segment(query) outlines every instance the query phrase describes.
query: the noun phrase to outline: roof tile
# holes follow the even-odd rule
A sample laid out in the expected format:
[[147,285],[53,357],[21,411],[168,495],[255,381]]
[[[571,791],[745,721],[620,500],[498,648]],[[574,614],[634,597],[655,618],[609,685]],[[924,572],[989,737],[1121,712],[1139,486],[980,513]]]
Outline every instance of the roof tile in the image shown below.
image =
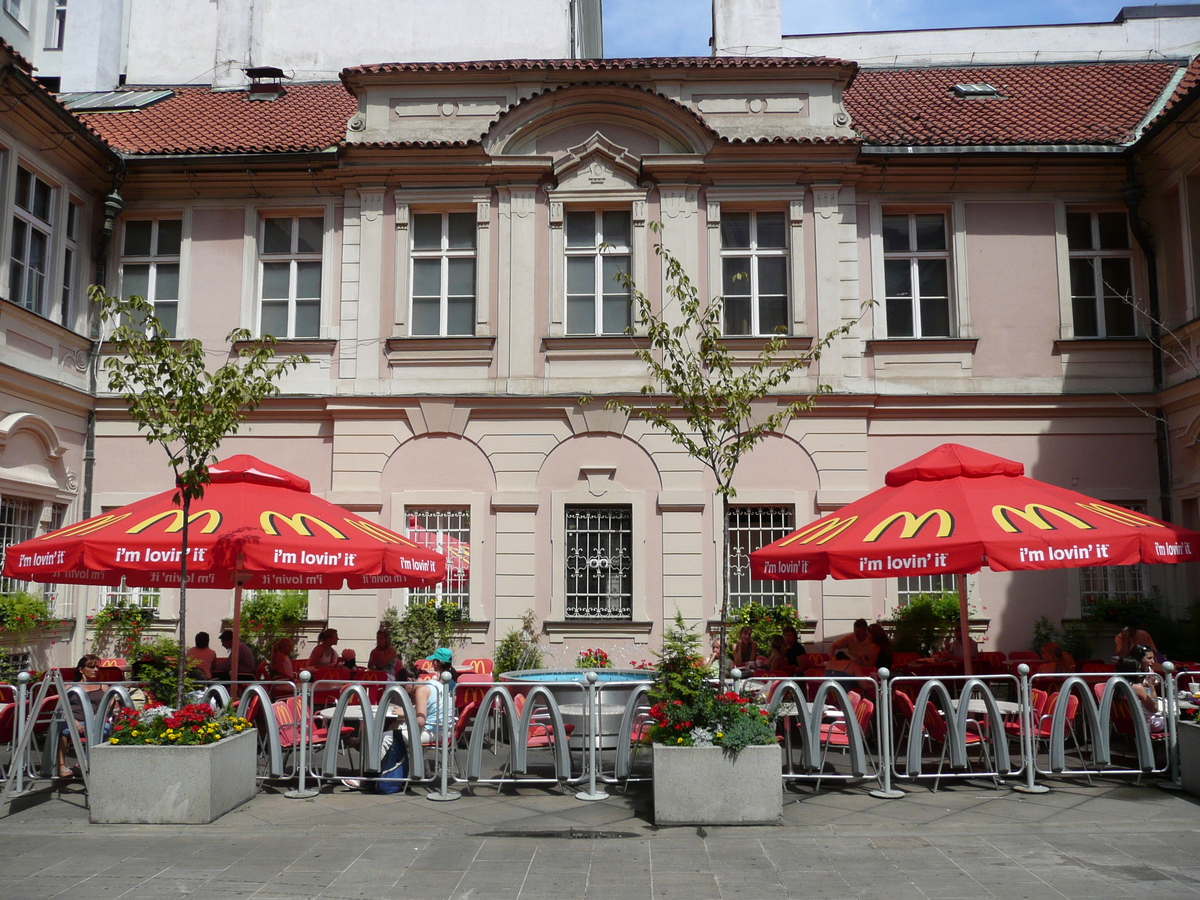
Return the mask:
[[[854,124],[868,144],[893,145],[1125,144],[1132,139],[1135,128],[1162,93],[1179,68],[1172,62],[1122,63],[939,68],[861,69],[843,97]],[[958,83],[987,83],[997,88],[1001,97],[993,99],[956,98],[953,88]]]
[[828,57],[807,57],[782,56],[778,57],[678,57],[618,58],[587,60],[563,59],[522,59],[451,62],[399,62],[365,65],[348,68],[342,71],[343,79],[354,75],[410,72],[523,71],[603,71],[637,69],[680,68],[779,68],[841,66],[857,68],[857,63]]

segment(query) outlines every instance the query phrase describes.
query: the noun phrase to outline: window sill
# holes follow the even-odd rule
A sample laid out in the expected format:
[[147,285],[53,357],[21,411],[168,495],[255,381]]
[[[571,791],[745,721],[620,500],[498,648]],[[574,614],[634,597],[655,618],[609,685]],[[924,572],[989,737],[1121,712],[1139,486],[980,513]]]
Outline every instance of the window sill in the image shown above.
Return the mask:
[[[758,353],[772,337],[768,335],[722,335],[721,342],[730,352],[737,353],[751,352]],[[784,351],[806,351],[812,348],[813,340],[812,336],[790,336],[783,336],[785,344]]]
[[910,353],[915,354],[935,352],[961,352],[975,354],[978,342],[978,338],[954,338],[938,337],[936,338],[893,338],[868,340],[866,344],[868,354],[874,355],[880,353]]
[[[332,339],[304,338],[276,339],[274,348],[276,356],[300,354],[332,355],[337,345],[337,341]],[[233,346],[234,352],[255,346],[258,342],[254,340],[235,342]]]
[[1081,350],[1102,352],[1117,350],[1142,349],[1149,349],[1150,345],[1147,338],[1138,336],[1131,337],[1110,338],[1090,337],[1055,340],[1053,346],[1054,352],[1060,354],[1065,351],[1074,352]]
[[542,339],[542,346],[547,355],[564,357],[576,354],[592,357],[618,355],[624,358],[631,357],[634,351],[649,348],[649,339],[643,335],[615,334],[617,335],[575,335],[547,336]]
[[[814,635],[819,620],[800,618],[797,624],[797,631],[799,635]],[[736,640],[736,633],[743,625],[738,621],[728,621],[727,626],[727,636],[732,635]],[[710,619],[707,623],[708,631],[715,636],[719,631],[721,623],[719,619]],[[728,638],[727,642],[731,644],[733,640]]]
[[385,343],[389,367],[422,366],[434,363],[441,365],[490,365],[494,356],[496,336],[401,336],[388,338]]
[[561,643],[566,639],[574,638],[591,640],[605,638],[619,640],[633,638],[635,643],[642,644],[647,643],[654,623],[649,621],[593,620],[581,619],[577,620],[547,620],[543,622],[543,629],[553,643]]

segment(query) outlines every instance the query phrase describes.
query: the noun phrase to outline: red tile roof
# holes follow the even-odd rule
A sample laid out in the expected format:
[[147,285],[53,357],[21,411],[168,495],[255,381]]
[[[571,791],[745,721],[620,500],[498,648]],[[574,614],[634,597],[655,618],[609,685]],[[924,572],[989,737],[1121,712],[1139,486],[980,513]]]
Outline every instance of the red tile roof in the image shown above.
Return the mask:
[[1200,83],[1200,56],[1192,60],[1172,94],[1154,120],[1154,124],[1160,123],[1164,118],[1181,104],[1195,91]]
[[287,84],[285,95],[274,101],[250,100],[244,91],[214,91],[206,87],[183,87],[175,90],[175,95],[143,109],[108,113],[81,113],[79,117],[119,151],[129,154],[241,153],[318,151],[337,145],[344,137],[348,118],[357,111],[357,100],[339,84]]
[[34,70],[34,66],[19,53],[15,50],[16,49],[0,36],[0,50],[12,57],[13,63],[25,72],[31,74]]
[[345,69],[342,73],[343,81],[350,75],[415,72],[518,71],[602,71],[640,69],[685,68],[783,68],[835,66],[857,68],[857,63],[828,57],[794,57],[694,57],[620,58],[589,60],[559,59],[528,59],[439,62],[384,63],[358,66]]
[[[999,66],[995,67],[861,69],[843,97],[854,124],[868,144],[917,145],[1125,144],[1133,138],[1132,132],[1166,88],[1178,67],[1171,62]],[[998,99],[967,99],[955,97],[954,86],[961,83],[987,83],[1000,90]]]

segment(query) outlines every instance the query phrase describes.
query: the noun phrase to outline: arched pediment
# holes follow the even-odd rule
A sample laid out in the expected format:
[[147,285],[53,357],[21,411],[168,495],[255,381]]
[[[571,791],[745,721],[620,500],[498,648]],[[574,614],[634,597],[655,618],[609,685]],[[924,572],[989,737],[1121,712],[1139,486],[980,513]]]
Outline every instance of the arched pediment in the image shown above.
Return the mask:
[[54,426],[47,420],[33,413],[25,412],[19,412],[8,415],[0,421],[0,454],[3,454],[11,438],[23,431],[31,432],[40,443],[44,453],[44,464],[48,466],[62,458],[66,448],[62,443]]
[[31,412],[17,412],[0,419],[0,488],[27,497],[51,500],[67,500],[76,489],[75,476],[67,470],[64,457],[66,449],[54,425],[41,416]]
[[695,113],[678,103],[652,91],[628,85],[605,84],[568,86],[545,91],[522,101],[501,114],[483,137],[484,150],[490,155],[559,155],[568,148],[578,144],[582,133],[598,133],[639,157],[644,154],[706,154],[718,137]]

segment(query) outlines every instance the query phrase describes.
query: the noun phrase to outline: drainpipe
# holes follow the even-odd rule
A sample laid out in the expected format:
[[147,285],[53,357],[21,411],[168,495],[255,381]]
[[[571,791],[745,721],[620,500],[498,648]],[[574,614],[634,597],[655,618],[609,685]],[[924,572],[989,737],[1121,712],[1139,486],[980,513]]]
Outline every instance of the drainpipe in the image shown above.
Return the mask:
[[1121,190],[1128,211],[1131,231],[1146,259],[1149,321],[1148,327],[1152,356],[1152,377],[1156,398],[1153,414],[1156,426],[1155,432],[1160,496],[1160,517],[1169,523],[1172,519],[1171,482],[1171,465],[1169,439],[1165,412],[1157,402],[1158,396],[1164,385],[1163,370],[1163,354],[1161,342],[1161,320],[1156,253],[1151,235],[1139,214],[1140,205],[1146,193],[1137,180],[1133,158],[1127,158],[1127,179]]

